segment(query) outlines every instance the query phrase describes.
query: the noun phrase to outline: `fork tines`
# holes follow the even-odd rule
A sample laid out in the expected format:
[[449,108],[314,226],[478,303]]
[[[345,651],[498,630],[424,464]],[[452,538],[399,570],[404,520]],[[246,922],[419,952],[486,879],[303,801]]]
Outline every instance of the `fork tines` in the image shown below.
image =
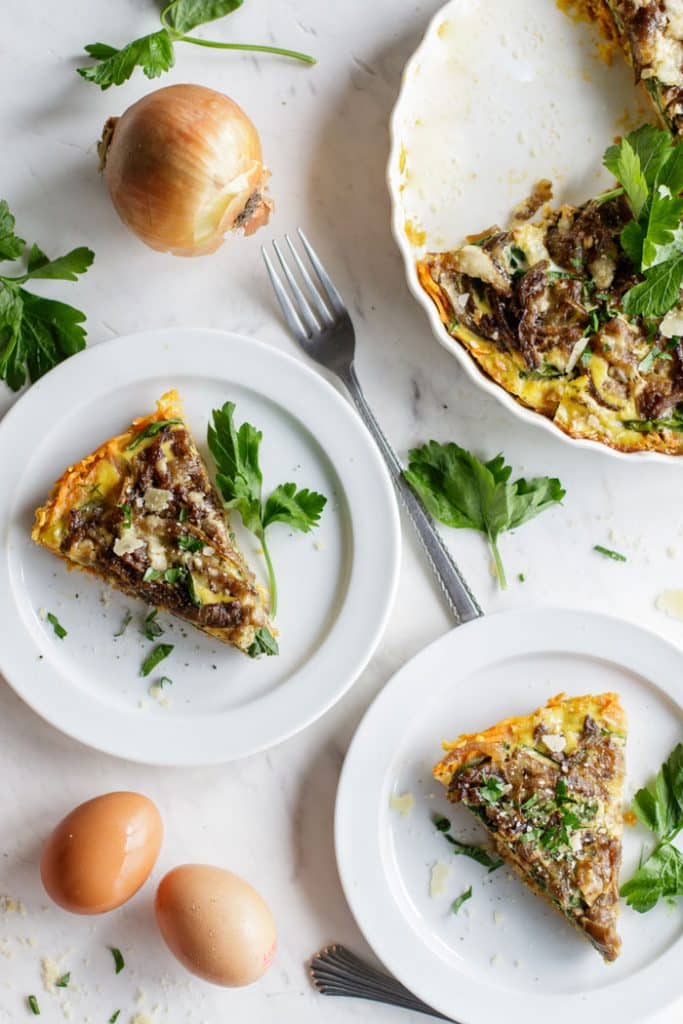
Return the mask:
[[[335,318],[347,315],[342,298],[302,229],[298,228],[297,232],[306,255],[319,283],[317,287],[304,261],[295,247],[289,235],[284,235],[290,256],[290,263],[277,242],[273,240],[273,246],[289,290],[285,285],[266,249],[261,249],[269,277],[282,311],[291,330],[302,344],[313,339],[335,323]],[[302,285],[297,280],[291,266],[297,269]]]

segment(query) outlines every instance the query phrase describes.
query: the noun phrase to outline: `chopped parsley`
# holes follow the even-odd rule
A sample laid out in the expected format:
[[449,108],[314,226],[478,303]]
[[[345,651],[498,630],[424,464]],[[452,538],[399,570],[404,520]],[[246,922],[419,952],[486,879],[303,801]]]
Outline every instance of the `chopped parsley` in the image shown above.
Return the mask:
[[114,638],[118,638],[123,636],[131,622],[133,617],[130,610],[126,610],[125,614],[120,627],[118,631],[114,634]]
[[450,834],[451,822],[443,816],[437,816],[433,820],[436,830],[440,832],[453,848],[452,852],[456,855],[464,855],[487,868],[489,873],[495,870],[502,865],[503,860],[492,857],[483,847],[464,843],[454,837]]
[[48,612],[46,616],[47,621],[52,625],[54,632],[59,639],[64,639],[68,634],[67,630],[63,627],[56,616],[52,612]]
[[612,560],[622,562],[627,562],[627,557],[621,553],[603,546],[601,545],[594,545],[593,550]]
[[148,640],[154,640],[163,634],[164,630],[160,623],[157,622],[158,610],[155,609],[146,616],[140,631]]
[[111,1016],[108,1021],[108,1024],[116,1024],[120,1015],[121,1011],[120,1009],[117,1009]]
[[132,507],[128,502],[120,506],[123,518],[122,520],[124,528],[130,528],[132,525]]
[[467,901],[472,898],[472,886],[470,885],[468,889],[461,893],[451,904],[451,910],[454,915],[457,915],[463,904]]
[[256,658],[262,655],[273,656],[279,654],[279,646],[277,640],[269,630],[265,627],[260,627],[256,632],[252,643],[247,650],[248,657]]
[[64,988],[68,987],[71,977],[70,972],[67,972],[59,978],[55,983],[56,988]]
[[145,572],[143,576],[143,582],[157,581],[162,578],[163,574],[162,572],[151,567],[148,567]]
[[115,973],[118,974],[124,969],[125,965],[124,958],[119,948],[114,947],[110,947],[110,951],[113,957],[115,968]]
[[178,521],[181,523],[185,523],[189,517],[189,513],[187,507],[182,507],[179,512]]
[[126,447],[126,451],[134,450],[145,440],[153,437],[169,426],[182,424],[182,419],[178,418],[173,418],[166,420],[158,420],[151,423],[144,429],[137,434]]
[[479,796],[486,804],[496,804],[501,799],[505,792],[506,787],[497,777],[489,775],[484,785],[479,788]]
[[156,646],[144,660],[141,666],[139,674],[144,677],[148,676],[160,662],[167,658],[174,649],[174,645],[166,644],[161,644]]
[[157,684],[162,690],[165,685],[173,685],[173,680],[169,677],[164,675],[159,678]]
[[200,551],[204,548],[204,543],[200,538],[194,537],[188,534],[184,534],[178,540],[178,545],[181,550],[195,553]]
[[28,1006],[33,1015],[38,1015],[41,1013],[37,999],[35,995],[28,995],[27,1000]]

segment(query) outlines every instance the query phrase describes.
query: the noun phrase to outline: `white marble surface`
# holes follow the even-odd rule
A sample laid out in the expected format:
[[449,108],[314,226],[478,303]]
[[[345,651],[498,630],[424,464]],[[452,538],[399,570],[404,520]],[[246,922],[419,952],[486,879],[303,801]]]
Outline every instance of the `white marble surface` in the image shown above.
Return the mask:
[[[165,82],[198,81],[227,92],[245,107],[261,131],[278,208],[271,227],[251,240],[230,242],[213,258],[184,262],[146,250],[116,219],[96,170],[95,144],[102,122],[153,87],[139,74],[124,87],[103,93],[74,75],[81,44],[98,39],[120,43],[154,28],[156,7],[153,0],[40,2],[3,0],[0,54],[0,193],[10,201],[21,234],[51,252],[87,242],[98,253],[95,266],[78,285],[43,285],[44,293],[64,295],[88,312],[90,344],[143,328],[176,324],[226,327],[294,353],[263,278],[258,245],[302,223],[313,237],[351,306],[359,335],[358,371],[376,412],[399,452],[426,438],[453,439],[489,457],[502,448],[517,471],[558,474],[569,491],[564,505],[501,542],[512,583],[505,595],[496,590],[482,540],[467,533],[450,534],[448,541],[487,612],[529,605],[567,605],[609,611],[652,628],[680,643],[683,625],[657,612],[654,601],[662,588],[683,586],[682,478],[678,467],[634,465],[574,449],[519,422],[474,388],[433,338],[405,285],[401,264],[389,230],[389,207],[384,182],[388,117],[399,86],[401,70],[440,0],[321,3],[317,0],[248,0],[243,9],[211,30],[217,38],[271,40],[314,52],[320,61],[313,70],[275,59],[235,56],[184,46]],[[408,657],[449,628],[449,619],[410,534],[406,534],[400,587],[392,620],[369,667],[343,702],[309,730],[271,752],[220,769],[183,771],[144,769],[91,752],[52,731],[0,683],[0,891],[24,899],[28,916],[1,915],[0,954],[0,1022],[25,1019],[24,994],[38,992],[46,1021],[62,1020],[58,999],[41,991],[39,957],[66,954],[64,964],[80,987],[66,996],[76,1021],[99,1024],[120,1006],[122,1024],[144,1010],[155,1023],[244,1021],[331,1022],[410,1020],[410,1015],[363,1004],[322,1001],[310,991],[302,964],[314,950],[335,938],[368,955],[339,887],[333,853],[332,814],[338,773],[351,735],[370,699]],[[281,928],[280,957],[263,982],[252,990],[225,992],[189,981],[162,946],[151,917],[152,884],[128,907],[93,923],[48,909],[37,878],[37,852],[48,825],[85,797],[116,788],[139,788],[160,803],[168,834],[155,876],[184,859],[222,863],[252,879],[271,903]],[[130,968],[117,979],[112,975],[107,944],[123,948]],[[601,558],[590,549],[599,541],[627,552],[625,566]],[[12,401],[4,386],[0,391],[0,413]]]

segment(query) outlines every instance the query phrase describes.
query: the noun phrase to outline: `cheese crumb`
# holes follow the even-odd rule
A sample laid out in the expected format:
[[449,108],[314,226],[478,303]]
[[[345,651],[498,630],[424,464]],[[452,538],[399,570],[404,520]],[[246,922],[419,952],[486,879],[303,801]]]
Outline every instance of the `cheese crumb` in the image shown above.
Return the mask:
[[494,924],[499,925],[503,923],[504,919],[504,915],[499,911],[495,911],[493,915]]
[[0,896],[0,911],[6,914],[15,913],[23,917],[27,917],[27,912],[26,907],[22,900],[13,898],[6,894]]
[[542,740],[545,746],[553,753],[561,753],[566,748],[566,738],[560,734],[547,734],[542,737]]
[[58,961],[48,957],[43,957],[41,961],[41,978],[45,991],[53,994],[56,990],[56,983],[65,972],[61,969],[61,958]]
[[137,536],[133,528],[124,528],[120,537],[115,542],[113,546],[114,554],[120,557],[133,552],[144,546],[145,542]]
[[450,867],[443,862],[437,861],[432,866],[430,876],[429,894],[431,899],[434,899],[445,892],[447,879],[450,873]]
[[411,792],[406,792],[402,794],[391,794],[389,802],[391,809],[399,813],[401,817],[408,817],[411,813],[414,807],[415,801]]
[[659,594],[655,602],[657,609],[663,612],[669,616],[683,622],[683,589],[666,590]]
[[151,511],[156,512],[163,511],[168,505],[171,498],[171,494],[170,490],[150,486],[146,490],[144,496],[144,506]]

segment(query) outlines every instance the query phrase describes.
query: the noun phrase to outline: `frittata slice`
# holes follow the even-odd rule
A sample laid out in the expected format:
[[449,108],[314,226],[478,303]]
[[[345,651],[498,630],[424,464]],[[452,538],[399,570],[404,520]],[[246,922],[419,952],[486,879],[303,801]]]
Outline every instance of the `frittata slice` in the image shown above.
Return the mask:
[[32,539],[66,561],[68,567],[86,571],[119,590],[184,619],[221,642],[230,643],[251,656],[277,653],[264,598],[230,532],[223,506],[184,419],[179,393],[169,390],[157,403],[156,413],[136,420],[124,433],[109,440],[77,464],[68,468],[52,489],[47,503],[36,511]]
[[596,696],[566,697],[562,693],[528,716],[510,718],[481,733],[465,735],[443,747],[449,753],[433,768],[434,777],[446,787],[449,801],[464,804],[486,827],[500,856],[510,864],[532,890],[546,899],[589,939],[606,961],[616,960],[622,944],[616,929],[618,910],[618,877],[621,860],[622,804],[626,719],[617,694],[606,693]]

